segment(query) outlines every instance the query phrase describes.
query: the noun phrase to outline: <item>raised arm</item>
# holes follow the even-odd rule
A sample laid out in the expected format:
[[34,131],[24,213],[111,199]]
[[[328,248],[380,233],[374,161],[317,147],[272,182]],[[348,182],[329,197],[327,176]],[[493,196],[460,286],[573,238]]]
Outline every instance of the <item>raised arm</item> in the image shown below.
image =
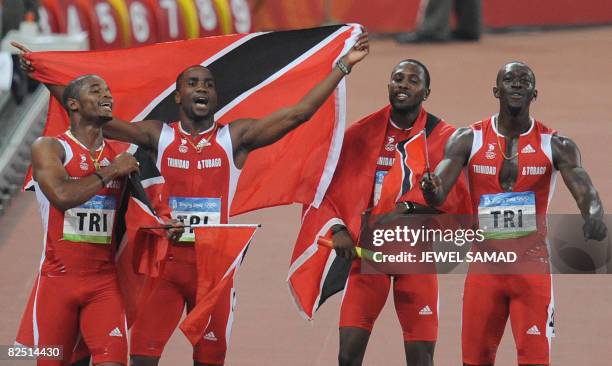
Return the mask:
[[163,125],[163,122],[155,120],[148,120],[130,123],[114,117],[111,121],[107,122],[102,128],[104,137],[107,138],[126,142],[138,145],[148,150],[157,151],[159,139]]
[[111,164],[95,173],[81,179],[71,179],[63,165],[65,154],[63,147],[55,138],[41,137],[35,141],[32,147],[32,156],[33,178],[52,205],[62,211],[78,206],[91,198],[109,181],[127,175],[133,171],[138,170],[138,164],[132,155],[125,153],[119,154]]
[[581,164],[581,159],[579,150],[576,144],[570,139],[566,137],[555,135],[551,141],[554,165],[559,170],[566,185],[574,198],[585,221],[583,228],[584,235],[586,239],[602,240],[607,234],[607,229],[603,221],[604,212],[602,203],[596,190],[588,174]]
[[[116,117],[103,127],[104,138],[108,138],[136,144],[150,150],[156,150],[163,123],[160,121],[151,120],[147,121],[142,121],[136,124],[131,124]],[[16,42],[11,42],[11,45],[20,50],[20,68],[30,76],[35,70],[28,56],[31,52],[28,48],[21,44]],[[62,104],[62,97],[65,87],[64,85],[57,85],[44,83],[52,95]]]
[[[31,62],[28,57],[31,52],[28,48],[21,44],[11,40],[10,44],[21,52],[19,54],[20,66],[21,70],[25,72],[29,77],[35,71]],[[50,84],[44,83],[44,84],[48,89],[53,97],[55,97],[62,104],[62,96],[65,86],[61,85]]]
[[430,206],[439,206],[444,202],[448,194],[455,183],[463,168],[466,165],[470,155],[473,138],[473,132],[471,128],[461,128],[454,132],[446,144],[444,157],[437,166],[434,174],[424,174],[421,183],[421,187],[424,197]]
[[290,107],[283,108],[259,120],[247,119],[238,120],[231,123],[230,130],[235,147],[234,158],[237,166],[242,166],[249,152],[258,148],[274,143],[292,130],[309,120],[334,90],[344,76],[345,72],[349,72],[354,65],[362,60],[369,52],[368,33],[364,31],[359,37],[353,48],[341,58],[341,62],[346,68],[344,73],[339,67],[334,67],[328,76],[307,93],[298,103]]

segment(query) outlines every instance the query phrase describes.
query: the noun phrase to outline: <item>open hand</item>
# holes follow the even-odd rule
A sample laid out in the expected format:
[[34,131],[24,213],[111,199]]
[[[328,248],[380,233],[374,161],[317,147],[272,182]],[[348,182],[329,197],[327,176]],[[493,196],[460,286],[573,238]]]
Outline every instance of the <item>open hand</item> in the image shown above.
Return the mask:
[[9,43],[14,47],[20,50],[19,56],[20,64],[20,69],[29,75],[30,74],[35,71],[30,60],[28,58],[30,52],[31,54],[31,52],[28,48],[18,42],[12,41]]
[[356,43],[348,53],[343,57],[343,61],[348,67],[352,67],[363,59],[368,55],[369,51],[369,42],[367,30],[364,28],[362,28],[362,32],[359,36]]

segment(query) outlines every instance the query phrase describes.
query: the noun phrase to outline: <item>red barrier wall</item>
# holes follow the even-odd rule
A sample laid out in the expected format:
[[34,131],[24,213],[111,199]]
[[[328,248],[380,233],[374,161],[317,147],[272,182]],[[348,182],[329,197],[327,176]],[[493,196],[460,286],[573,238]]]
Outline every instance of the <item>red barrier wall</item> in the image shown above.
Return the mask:
[[[396,0],[359,1],[349,0],[306,0],[300,1],[264,0],[260,6],[253,9],[256,30],[273,30],[311,27],[320,25],[327,21],[338,22],[356,22],[364,25],[372,32],[380,32],[384,33],[414,30],[421,2],[417,0],[400,1]],[[486,28],[502,28],[514,26],[560,25],[601,24],[612,23],[612,1],[608,0],[483,0],[483,21]]]

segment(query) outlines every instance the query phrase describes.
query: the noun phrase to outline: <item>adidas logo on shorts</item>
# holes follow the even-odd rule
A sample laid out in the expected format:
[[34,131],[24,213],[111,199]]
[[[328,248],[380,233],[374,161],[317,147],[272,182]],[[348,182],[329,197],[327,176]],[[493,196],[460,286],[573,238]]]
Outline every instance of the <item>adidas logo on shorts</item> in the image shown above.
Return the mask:
[[123,337],[123,335],[119,328],[117,327],[116,326],[109,334],[109,336],[116,337]]
[[521,153],[525,154],[528,153],[534,153],[536,152],[534,148],[529,144],[528,143],[521,151]]
[[528,329],[526,333],[530,335],[539,335],[541,334],[537,326],[535,325],[532,326],[532,327]]
[[432,312],[429,306],[427,305],[419,311],[419,315],[432,315]]
[[205,340],[214,341],[216,342],[218,340],[213,331],[211,331],[205,335],[204,338]]

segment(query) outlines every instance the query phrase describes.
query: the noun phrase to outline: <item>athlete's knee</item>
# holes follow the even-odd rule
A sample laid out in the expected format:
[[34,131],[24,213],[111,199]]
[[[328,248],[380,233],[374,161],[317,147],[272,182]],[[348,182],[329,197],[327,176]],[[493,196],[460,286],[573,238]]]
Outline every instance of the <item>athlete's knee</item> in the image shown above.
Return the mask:
[[147,356],[143,356],[134,355],[130,356],[130,366],[157,366],[159,362],[160,357]]
[[338,362],[339,366],[357,366],[361,365],[361,360],[358,356],[353,353],[346,350],[340,349],[338,356]]
[[366,347],[370,336],[370,331],[365,329],[354,327],[340,327],[340,344],[338,358],[338,362],[340,366],[356,366],[361,365],[365,352]]
[[71,363],[71,366],[89,366],[90,364],[90,356],[85,357],[77,361]]
[[433,366],[433,358],[435,347],[435,341],[405,341],[404,345],[405,349],[406,362],[408,366]]

